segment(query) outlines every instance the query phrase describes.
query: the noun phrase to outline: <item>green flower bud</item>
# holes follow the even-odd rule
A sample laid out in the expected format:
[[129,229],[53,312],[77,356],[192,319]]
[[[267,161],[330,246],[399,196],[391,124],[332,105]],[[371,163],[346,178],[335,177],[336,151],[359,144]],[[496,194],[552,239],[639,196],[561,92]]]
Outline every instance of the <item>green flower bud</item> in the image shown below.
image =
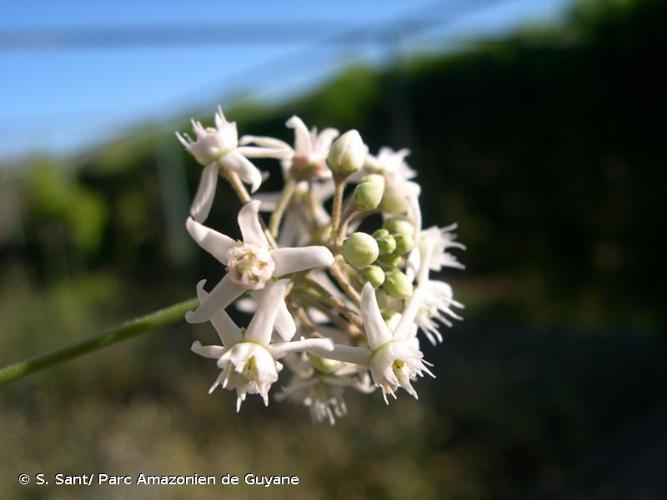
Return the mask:
[[361,276],[365,282],[369,282],[375,289],[382,285],[385,279],[385,274],[383,270],[379,266],[373,265],[368,265],[361,270]]
[[386,293],[395,298],[402,299],[409,297],[413,294],[413,286],[410,280],[404,273],[397,269],[392,269],[394,270],[387,272],[383,287]]
[[393,267],[397,266],[400,262],[401,258],[399,255],[391,254],[384,254],[379,256],[378,261],[381,264],[386,267]]
[[339,364],[339,362],[334,360],[322,358],[318,356],[308,353],[308,357],[311,362],[316,369],[323,373],[327,374],[332,372]]
[[381,313],[385,323],[389,324],[389,323],[398,313],[389,309],[384,309]]
[[373,237],[363,232],[355,232],[347,238],[343,246],[343,256],[348,263],[357,268],[361,268],[374,262],[377,258],[379,254],[379,248],[377,243]]
[[354,192],[354,198],[355,208],[362,211],[375,210],[379,205],[383,195],[385,182],[384,177],[377,175],[370,175],[365,177],[362,181],[356,188]]
[[414,240],[411,236],[403,234],[399,234],[394,237],[395,243],[395,248],[394,253],[398,255],[403,255],[409,252],[413,249],[415,244]]
[[368,149],[357,130],[350,130],[336,139],[331,146],[327,159],[327,165],[335,176],[344,178],[349,176],[360,169],[364,164]]
[[385,229],[379,229],[372,233],[372,235],[375,239],[379,239],[390,235],[389,231]]
[[318,244],[325,244],[331,239],[332,228],[331,224],[328,224],[324,226],[316,229],[312,237],[313,243]]
[[386,229],[392,234],[402,234],[412,236],[416,230],[406,216],[395,216],[386,220],[383,226]]
[[389,184],[385,189],[379,207],[383,212],[392,213],[400,213],[405,212],[408,208],[407,195],[395,184]]
[[386,236],[377,240],[379,248],[381,254],[390,254],[394,252],[396,248],[396,242],[393,236]]

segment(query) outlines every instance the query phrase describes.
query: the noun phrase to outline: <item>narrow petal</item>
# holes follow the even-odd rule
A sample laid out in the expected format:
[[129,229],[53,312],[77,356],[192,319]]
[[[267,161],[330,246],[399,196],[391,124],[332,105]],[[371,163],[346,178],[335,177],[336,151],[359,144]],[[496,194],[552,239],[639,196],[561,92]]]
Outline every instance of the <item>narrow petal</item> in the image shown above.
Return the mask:
[[334,344],[334,348],[333,351],[328,351],[323,349],[311,348],[308,351],[316,355],[326,359],[337,360],[342,362],[351,363],[362,366],[368,366],[372,353],[366,348],[338,344]]
[[253,341],[266,346],[270,345],[271,336],[276,320],[278,312],[284,300],[285,290],[290,280],[281,280],[271,283],[265,287],[268,289],[263,293],[257,309],[245,333],[245,339]]
[[[275,329],[283,340],[287,341],[291,340],[296,332],[296,325],[292,316],[288,309],[284,300],[280,300],[279,308],[275,323]],[[266,287],[253,293],[252,295],[258,304],[262,300],[267,291],[271,287]]]
[[[228,347],[241,340],[242,336],[240,329],[224,310],[213,316],[211,322],[222,342],[223,346]],[[204,289],[204,287],[206,280],[201,280],[197,285],[197,297],[200,303],[207,299],[209,294]]]
[[240,210],[237,218],[239,227],[241,231],[244,243],[250,243],[258,245],[264,248],[268,248],[268,242],[260,223],[258,214],[260,205],[259,201],[254,200],[245,204]]
[[190,323],[202,323],[211,320],[216,313],[223,310],[232,302],[242,294],[245,290],[243,287],[232,280],[228,273],[215,287],[194,311],[187,312],[185,316],[186,321]]
[[193,219],[198,222],[204,222],[209,215],[215,194],[219,172],[217,163],[213,163],[203,169],[199,185],[191,206],[190,212]]
[[313,350],[319,353],[325,352],[330,354],[334,349],[334,343],[329,339],[321,339],[309,338],[296,341],[287,342],[271,346],[270,351],[275,359],[279,359],[284,356],[293,353]]
[[368,343],[371,350],[375,350],[392,339],[392,335],[381,314],[377,301],[374,288],[370,283],[366,283],[362,289],[361,300],[361,314]]
[[325,246],[307,246],[309,247],[289,248],[281,248],[273,250],[271,255],[276,265],[274,273],[277,277],[287,274],[306,270],[314,268],[328,267],[334,262],[334,258],[331,252]]
[[242,147],[250,144],[254,144],[261,147],[268,148],[284,150],[288,150],[288,151],[292,149],[287,143],[281,140],[275,138],[263,136],[245,135],[240,138],[239,143]]
[[213,359],[218,359],[225,353],[225,348],[221,346],[210,345],[204,346],[198,341],[194,341],[191,347],[192,351],[201,356]]
[[312,152],[311,136],[309,130],[301,119],[297,116],[293,116],[286,121],[286,126],[294,129],[295,135],[295,145],[294,149],[296,155],[309,157]]
[[251,185],[251,192],[254,193],[260,186],[262,182],[262,175],[255,165],[251,162],[237,150],[235,150],[226,155],[218,161],[224,166],[237,173],[243,182]]
[[191,237],[194,239],[196,243],[223,264],[227,265],[227,252],[236,244],[233,239],[203,225],[189,217],[186,222],[186,228]]
[[328,152],[328,151],[334,139],[339,136],[339,130],[332,128],[326,128],[319,133],[317,137],[317,143],[316,147],[319,153]]
[[393,339],[398,340],[405,339],[409,337],[412,331],[416,316],[423,302],[424,296],[424,290],[420,288],[417,288],[410,299],[393,334]]
[[236,149],[240,154],[247,158],[261,158],[284,159],[288,159],[293,156],[293,152],[290,146],[277,148],[273,147],[242,146]]

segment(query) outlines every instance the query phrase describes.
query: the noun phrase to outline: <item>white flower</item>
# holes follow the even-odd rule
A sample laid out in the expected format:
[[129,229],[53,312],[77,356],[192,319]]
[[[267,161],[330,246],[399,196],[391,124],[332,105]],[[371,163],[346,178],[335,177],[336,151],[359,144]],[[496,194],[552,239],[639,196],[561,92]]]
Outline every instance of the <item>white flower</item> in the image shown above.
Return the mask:
[[[247,291],[252,292],[257,300],[261,300],[267,285],[275,278],[289,274],[315,268],[328,267],[333,263],[334,257],[326,247],[316,246],[271,249],[260,224],[258,214],[260,201],[251,201],[243,206],[239,212],[238,222],[243,238],[242,243],[188,218],[186,227],[191,236],[200,246],[228,268],[229,272],[225,276],[199,305],[197,309],[186,314],[186,321],[193,323],[200,323],[210,320],[218,311],[222,310]],[[277,330],[284,340],[290,340],[295,332],[294,321],[285,306],[279,312]]]
[[286,123],[287,127],[294,129],[295,138],[293,148],[281,141],[268,137],[262,137],[245,135],[241,139],[241,144],[253,143],[265,147],[287,147],[292,153],[291,158],[281,160],[285,176],[300,181],[316,178],[331,178],[331,173],[326,164],[326,159],[333,141],[339,134],[338,130],[331,128],[327,128],[318,133],[317,128],[313,127],[310,131],[299,117],[293,115]]
[[343,396],[345,387],[352,388],[361,392],[368,393],[374,390],[367,373],[360,373],[358,366],[331,360],[323,360],[319,358],[319,365],[327,361],[326,372],[315,369],[311,361],[312,356],[291,356],[285,360],[294,374],[287,386],[282,389],[275,397],[278,402],[287,399],[307,407],[314,422],[321,422],[328,421],[331,425],[335,425],[335,419],[347,415],[347,409]]
[[442,281],[430,279],[429,274],[431,270],[439,271],[444,267],[464,268],[454,256],[444,250],[452,247],[466,249],[463,245],[455,240],[456,236],[452,231],[456,228],[456,224],[444,228],[432,227],[421,232],[419,236],[419,242],[409,260],[408,271],[414,273],[416,269],[417,286],[424,292],[424,299],[416,318],[416,322],[431,343],[442,342],[443,338],[438,329],[438,322],[452,327],[451,319],[463,320],[460,316],[453,311],[452,307],[463,308],[463,304],[453,299],[453,292],[450,285]]
[[[281,280],[271,284],[260,300],[257,309],[246,330],[240,329],[223,310],[218,312],[211,321],[223,345],[202,346],[198,340],[193,343],[192,350],[199,355],[217,360],[217,365],[222,371],[209,390],[209,394],[219,386],[237,391],[237,413],[248,394],[258,394],[263,398],[264,404],[268,406],[268,393],[272,384],[278,380],[278,373],[283,367],[277,360],[289,354],[316,349],[320,352],[326,352],[334,348],[330,339],[302,339],[298,341],[271,343],[271,337],[280,308],[280,304],[284,304],[284,296],[289,280]],[[198,286],[198,296],[204,303],[208,298],[202,286]]]
[[363,175],[374,174],[380,174],[384,176],[386,181],[390,183],[396,180],[405,180],[414,178],[418,173],[405,162],[405,158],[411,153],[408,149],[403,149],[396,151],[388,147],[381,147],[377,156],[367,155],[365,164],[362,173]]
[[262,174],[247,158],[273,158],[282,159],[291,156],[290,147],[281,147],[280,143],[269,147],[257,147],[239,146],[237,127],[235,122],[228,122],[225,117],[220,106],[215,116],[215,127],[204,127],[199,121],[191,120],[193,131],[195,135],[194,141],[188,134],[176,132],[177,138],[199,163],[205,166],[198,189],[192,204],[191,213],[193,219],[198,222],[203,222],[208,216],[213,200],[220,168],[226,168],[238,174],[242,181],[251,185],[251,192],[255,192],[262,183]]
[[417,400],[418,396],[411,382],[425,373],[435,377],[428,367],[429,363],[424,360],[416,336],[415,318],[422,304],[423,294],[421,290],[417,289],[406,306],[402,315],[395,315],[391,330],[383,318],[375,296],[375,289],[368,283],[363,286],[361,297],[361,313],[368,347],[358,347],[336,344],[333,352],[329,353],[314,350],[313,354],[327,358],[361,365],[369,368],[375,385],[381,388],[386,403],[388,393],[395,397],[395,392],[400,386]]

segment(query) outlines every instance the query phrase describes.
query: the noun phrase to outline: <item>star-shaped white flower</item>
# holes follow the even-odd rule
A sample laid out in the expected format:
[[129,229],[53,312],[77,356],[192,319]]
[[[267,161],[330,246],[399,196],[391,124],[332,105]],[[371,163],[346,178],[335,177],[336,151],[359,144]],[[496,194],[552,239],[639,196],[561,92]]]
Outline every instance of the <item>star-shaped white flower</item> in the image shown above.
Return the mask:
[[270,158],[283,159],[291,157],[292,153],[291,149],[284,143],[265,147],[239,146],[238,134],[236,123],[227,121],[220,106],[215,116],[215,127],[203,127],[199,121],[191,120],[193,131],[195,135],[194,141],[188,134],[176,132],[176,136],[186,149],[194,156],[197,161],[205,167],[201,177],[199,186],[191,207],[191,214],[194,221],[203,222],[208,216],[213,200],[220,168],[226,168],[238,174],[242,181],[251,185],[251,192],[255,192],[261,184],[263,178],[261,172],[257,168],[248,158]]
[[284,359],[293,374],[288,384],[274,397],[278,401],[289,400],[307,407],[313,421],[317,423],[327,421],[334,426],[336,418],[341,418],[347,414],[347,408],[343,397],[345,388],[351,388],[364,393],[371,393],[376,388],[371,384],[369,374],[357,365],[331,360],[326,360],[305,353],[301,355],[290,356]]
[[375,385],[381,389],[386,403],[388,393],[396,398],[395,392],[400,386],[417,400],[418,396],[411,382],[425,373],[435,377],[428,367],[429,363],[425,361],[419,347],[414,320],[423,302],[423,292],[418,288],[407,304],[402,315],[395,315],[392,325],[387,325],[382,315],[375,296],[375,289],[367,282],[362,289],[361,300],[361,314],[367,341],[367,347],[359,347],[335,344],[333,352],[327,353],[314,350],[313,354],[327,358],[369,367]]
[[[280,280],[270,285],[260,300],[257,310],[246,329],[240,329],[224,311],[220,311],[211,318],[211,322],[220,338],[222,345],[212,345],[204,346],[197,340],[192,345],[192,350],[199,355],[217,360],[217,365],[222,371],[208,391],[212,393],[218,386],[237,391],[237,413],[248,394],[259,394],[267,406],[269,401],[268,396],[271,385],[278,380],[278,372],[283,368],[278,360],[290,354],[307,351],[315,349],[319,352],[327,352],[333,349],[333,343],[328,339],[302,339],[298,341],[272,343],[271,338],[277,317],[289,280]],[[202,286],[198,286],[198,296],[203,303],[207,300],[207,295]]]
[[390,183],[396,180],[407,180],[416,177],[417,172],[408,165],[405,159],[410,153],[409,149],[403,149],[396,151],[388,147],[381,147],[377,155],[367,155],[365,164],[361,175],[376,174],[384,175],[386,181]]
[[287,127],[294,129],[295,136],[293,148],[281,141],[268,137],[262,137],[246,135],[241,138],[241,144],[254,144],[268,148],[287,147],[292,153],[291,157],[282,161],[284,175],[297,181],[302,181],[315,178],[329,178],[333,175],[327,166],[326,161],[332,142],[339,134],[338,130],[331,128],[327,128],[318,133],[317,128],[313,128],[309,131],[303,121],[298,116],[292,116],[286,123]]
[[[191,236],[200,246],[228,268],[228,272],[199,305],[197,309],[186,314],[186,321],[193,323],[209,321],[216,313],[225,308],[244,293],[249,292],[260,302],[268,284],[278,277],[315,268],[329,267],[335,259],[325,246],[311,246],[295,248],[271,248],[261,227],[258,214],[260,202],[255,200],[244,205],[238,213],[238,222],[243,239],[242,243],[188,218],[186,227]],[[278,318],[277,331],[284,340],[290,340],[295,332],[294,322],[286,307],[281,307]]]
[[438,329],[438,322],[448,326],[452,326],[450,319],[463,320],[460,316],[454,312],[453,307],[463,309],[464,305],[453,299],[453,292],[450,285],[442,281],[430,279],[430,270],[439,271],[444,267],[465,268],[453,255],[445,251],[449,248],[456,248],[465,249],[465,246],[455,240],[456,236],[452,231],[456,228],[455,224],[444,228],[432,227],[419,233],[417,245],[409,257],[408,268],[408,275],[416,275],[417,286],[423,291],[424,299],[416,318],[416,322],[431,343],[442,342],[443,338]]

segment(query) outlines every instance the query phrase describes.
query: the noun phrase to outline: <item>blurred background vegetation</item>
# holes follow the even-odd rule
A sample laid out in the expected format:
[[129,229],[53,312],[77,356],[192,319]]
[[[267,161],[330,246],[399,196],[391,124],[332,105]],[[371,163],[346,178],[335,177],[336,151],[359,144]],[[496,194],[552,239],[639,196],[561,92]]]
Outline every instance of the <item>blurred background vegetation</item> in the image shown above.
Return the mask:
[[[306,498],[573,499],[667,499],[667,373],[665,369],[665,281],[667,79],[663,70],[667,43],[667,3],[656,0],[577,3],[564,24],[525,31],[451,52],[410,57],[383,69],[354,64],[317,90],[282,103],[240,101],[226,111],[243,132],[291,137],[283,122],[294,113],[310,124],[359,129],[373,151],[382,145],[412,148],[410,162],[419,172],[426,225],[459,222],[466,272],[444,274],[466,306],[465,320],[446,332],[445,344],[425,353],[436,365],[437,380],[419,381],[420,402],[402,396],[387,408],[379,397],[349,397],[350,415],[333,427],[311,425],[303,408],[275,403],[266,411],[253,399],[236,416],[230,392],[205,393],[217,371],[188,352],[193,338],[213,338],[210,329],[182,324],[100,352],[0,388],[0,498],[44,498],[44,490],[19,487],[14,479],[19,472],[298,473],[301,487],[266,491],[197,488],[141,490],[141,498],[276,497]],[[51,349],[129,317],[191,296],[200,276],[215,280],[223,271],[188,240],[182,225],[201,170],[162,127],[147,125],[124,137],[71,157],[28,157],[19,168],[0,165],[0,363],[4,364]],[[237,203],[229,189],[221,187],[210,223],[234,234]],[[99,490],[51,489],[48,498],[98,498]],[[273,174],[264,187],[269,192],[281,184],[275,165],[259,164]],[[127,498],[127,489],[106,489],[104,498]],[[177,119],[174,129],[187,129],[186,119]]]

